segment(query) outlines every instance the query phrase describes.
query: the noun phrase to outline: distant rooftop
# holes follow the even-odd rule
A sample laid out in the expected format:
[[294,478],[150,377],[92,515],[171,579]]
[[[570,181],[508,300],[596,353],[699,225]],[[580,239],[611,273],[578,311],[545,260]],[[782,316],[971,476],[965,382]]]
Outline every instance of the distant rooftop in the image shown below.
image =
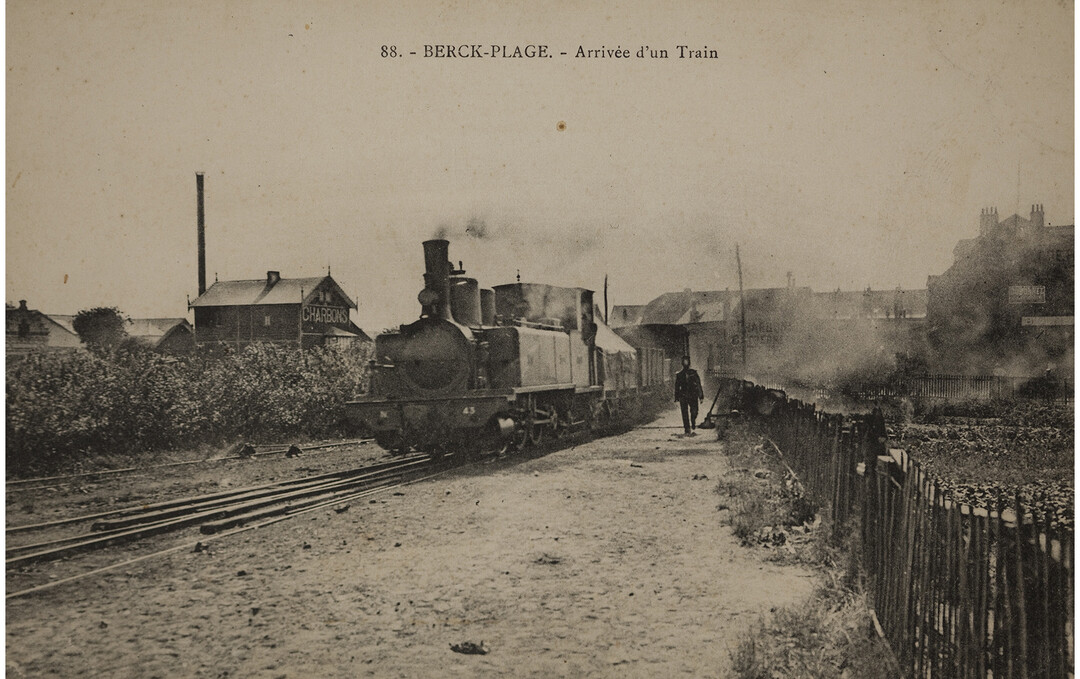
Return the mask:
[[164,336],[171,331],[178,325],[188,325],[190,331],[190,325],[186,318],[141,318],[137,319],[131,319],[131,322],[125,327],[129,336],[151,339],[158,339]]
[[217,281],[195,300],[190,303],[190,307],[239,306],[297,304],[308,301],[320,284],[327,280],[346,301],[351,308],[356,309],[357,305],[328,274],[327,276],[303,278],[274,278],[269,276],[265,279],[225,281]]

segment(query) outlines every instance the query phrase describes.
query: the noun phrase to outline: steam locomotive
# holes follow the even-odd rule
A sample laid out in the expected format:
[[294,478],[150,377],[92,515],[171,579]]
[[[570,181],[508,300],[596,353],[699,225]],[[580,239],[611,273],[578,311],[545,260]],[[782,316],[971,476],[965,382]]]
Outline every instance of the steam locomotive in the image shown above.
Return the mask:
[[484,289],[459,266],[455,269],[448,258],[447,240],[424,241],[424,287],[417,297],[422,309],[419,319],[376,337],[370,393],[346,404],[350,418],[372,432],[379,446],[398,453],[417,448],[438,454],[450,449],[470,451],[517,448],[539,444],[546,435],[557,435],[569,429],[604,426],[619,419],[634,416],[670,393],[672,357],[661,346],[632,346],[596,318],[592,290],[519,282]]

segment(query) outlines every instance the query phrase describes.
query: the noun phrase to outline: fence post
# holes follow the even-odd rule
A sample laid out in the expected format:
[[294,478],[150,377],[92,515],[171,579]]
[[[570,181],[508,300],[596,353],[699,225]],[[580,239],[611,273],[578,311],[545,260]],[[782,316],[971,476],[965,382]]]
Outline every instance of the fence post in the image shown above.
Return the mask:
[[1024,567],[1023,553],[1026,541],[1024,537],[1024,516],[1019,493],[1014,494],[1014,508],[1016,519],[1016,543],[1015,558],[1017,613],[1018,627],[1018,663],[1022,679],[1028,679],[1028,625],[1026,605]]
[[[806,479],[807,492],[833,513],[833,530],[839,530],[849,516],[861,519],[862,554],[868,597],[904,672],[910,676],[1017,677],[1067,675],[1072,665],[1072,648],[1066,636],[1072,622],[1072,533],[1056,526],[1052,515],[1023,507],[1020,496],[991,498],[988,512],[954,501],[907,454],[900,454],[896,474],[903,483],[894,483],[893,463],[885,464],[868,440],[869,428],[860,420],[817,410],[816,406],[785,398],[763,422],[765,431],[782,443],[794,469]],[[939,392],[992,395],[1000,389],[1001,379],[937,376]],[[1004,519],[1006,507],[1015,511],[1016,525]],[[862,462],[865,476],[860,483],[856,466]]]
[[987,645],[989,594],[989,511],[986,516],[973,517],[973,525],[977,526],[978,534],[978,545],[975,564],[978,569],[977,608],[976,625],[978,644],[977,648],[978,652],[976,667],[980,679],[986,678],[988,666],[987,660],[988,644]]

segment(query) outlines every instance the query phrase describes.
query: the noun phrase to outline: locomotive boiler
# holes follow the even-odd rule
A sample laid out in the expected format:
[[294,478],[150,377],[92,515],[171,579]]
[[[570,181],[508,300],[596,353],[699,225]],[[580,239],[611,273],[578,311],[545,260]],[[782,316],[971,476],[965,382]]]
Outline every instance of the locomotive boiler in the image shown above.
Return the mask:
[[349,416],[373,433],[380,447],[400,452],[413,448],[439,453],[449,449],[501,449],[537,444],[547,435],[602,422],[625,410],[642,406],[645,393],[666,383],[670,377],[655,367],[666,360],[656,349],[634,349],[595,318],[592,290],[519,282],[484,289],[449,261],[447,240],[424,241],[424,287],[417,297],[422,309],[418,320],[376,337],[370,394],[347,403]]

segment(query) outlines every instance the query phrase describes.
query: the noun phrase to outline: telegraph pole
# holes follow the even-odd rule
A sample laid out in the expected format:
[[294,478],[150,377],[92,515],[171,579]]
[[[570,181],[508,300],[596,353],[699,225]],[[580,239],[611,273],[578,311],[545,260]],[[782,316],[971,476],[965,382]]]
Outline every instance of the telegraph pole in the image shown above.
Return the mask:
[[741,261],[738,244],[736,244],[736,257],[739,281],[740,301],[740,317],[741,339],[741,354],[744,377],[747,369],[746,323],[746,317],[745,302],[741,264]]
[[604,323],[609,325],[608,314],[608,277],[605,273],[604,282]]

